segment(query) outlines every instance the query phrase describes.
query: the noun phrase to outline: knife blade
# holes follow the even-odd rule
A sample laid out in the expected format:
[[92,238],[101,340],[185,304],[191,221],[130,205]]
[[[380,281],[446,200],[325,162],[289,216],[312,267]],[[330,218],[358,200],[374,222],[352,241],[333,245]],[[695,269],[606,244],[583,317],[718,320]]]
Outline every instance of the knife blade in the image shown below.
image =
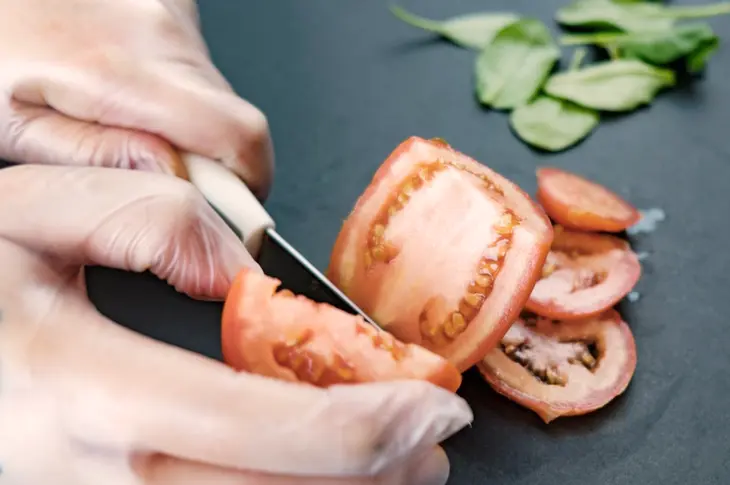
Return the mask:
[[281,281],[281,286],[297,294],[301,294],[314,301],[328,304],[354,315],[359,315],[368,323],[379,329],[378,324],[351,300],[311,263],[276,231],[274,221],[241,179],[220,164],[201,156],[187,153],[182,156],[188,170],[191,182],[197,187],[211,205],[241,239],[249,252],[257,261],[266,274]]

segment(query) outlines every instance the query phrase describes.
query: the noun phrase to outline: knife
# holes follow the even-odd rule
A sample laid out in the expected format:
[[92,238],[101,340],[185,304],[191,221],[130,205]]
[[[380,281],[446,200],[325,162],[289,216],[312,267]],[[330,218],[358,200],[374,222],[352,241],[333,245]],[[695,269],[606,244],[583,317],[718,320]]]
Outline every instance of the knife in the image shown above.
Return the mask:
[[188,171],[190,180],[219,214],[241,239],[247,250],[257,261],[266,274],[281,281],[281,287],[321,303],[326,303],[349,313],[360,316],[371,325],[380,328],[377,323],[353,302],[276,231],[275,222],[262,205],[241,179],[224,166],[205,157],[185,152],[182,157]]

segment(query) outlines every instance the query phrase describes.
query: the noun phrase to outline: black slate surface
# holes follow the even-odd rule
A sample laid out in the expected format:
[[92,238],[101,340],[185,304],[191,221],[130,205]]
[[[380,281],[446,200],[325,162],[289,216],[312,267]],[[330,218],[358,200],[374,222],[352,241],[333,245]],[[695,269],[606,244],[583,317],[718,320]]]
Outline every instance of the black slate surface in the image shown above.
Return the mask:
[[[494,394],[474,371],[468,372],[461,392],[475,411],[475,423],[445,444],[452,463],[451,485],[582,485],[589,484],[706,485],[730,483],[730,364],[726,306],[729,293],[727,243],[730,231],[730,48],[723,46],[713,59],[704,79],[661,96],[650,108],[604,122],[584,144],[560,155],[543,155],[528,149],[509,132],[506,115],[479,109],[472,95],[472,53],[450,45],[392,19],[382,1],[328,0],[200,1],[203,26],[214,60],[239,93],[261,107],[269,117],[277,153],[277,176],[267,207],[278,222],[279,231],[323,270],[341,222],[386,155],[407,136],[441,137],[533,192],[535,166],[549,163],[581,173],[611,187],[641,208],[661,207],[668,216],[653,233],[632,237],[635,250],[648,253],[636,303],[622,303],[620,309],[635,333],[638,346],[638,370],[627,393],[601,412],[583,418],[567,418],[545,426],[537,417]],[[89,276],[92,297],[103,312],[145,334],[219,358],[219,304],[192,302],[149,276],[94,269]],[[517,11],[549,21],[562,0],[495,0],[487,3],[474,0],[412,0],[403,4],[416,12],[437,18],[484,9]],[[730,17],[711,20],[718,33],[730,39]]]

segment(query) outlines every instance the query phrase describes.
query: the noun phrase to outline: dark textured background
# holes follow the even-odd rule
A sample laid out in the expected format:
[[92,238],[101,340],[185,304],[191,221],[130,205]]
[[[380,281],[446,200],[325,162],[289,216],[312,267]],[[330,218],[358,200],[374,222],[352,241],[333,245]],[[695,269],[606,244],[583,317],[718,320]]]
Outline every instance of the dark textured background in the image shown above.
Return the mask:
[[[439,41],[392,18],[381,0],[206,0],[201,3],[203,26],[214,60],[239,93],[261,107],[269,117],[277,154],[277,177],[268,206],[282,234],[323,270],[340,224],[380,163],[399,142],[411,135],[445,137],[453,146],[479,159],[531,192],[535,189],[534,170],[539,164],[554,164],[588,176],[618,191],[640,208],[660,207],[668,216],[655,232],[632,238],[636,251],[647,251],[638,303],[623,303],[620,309],[636,334],[639,366],[628,392],[604,410],[588,417],[559,420],[546,427],[536,416],[495,395],[474,372],[468,372],[461,392],[475,410],[475,423],[446,444],[452,464],[452,485],[727,484],[730,480],[730,364],[727,314],[722,310],[729,297],[727,244],[730,224],[730,48],[723,46],[712,60],[704,79],[659,97],[651,108],[605,122],[585,143],[561,155],[541,155],[525,147],[509,131],[506,115],[479,109],[473,98],[471,77],[474,54]],[[218,304],[193,302],[149,277],[95,269],[88,278],[96,305],[120,322],[149,335],[212,356],[219,357]],[[533,15],[549,22],[562,0],[449,0],[411,0],[403,4],[416,12],[437,18],[484,9],[505,9]],[[730,16],[710,21],[719,33],[730,39]]]

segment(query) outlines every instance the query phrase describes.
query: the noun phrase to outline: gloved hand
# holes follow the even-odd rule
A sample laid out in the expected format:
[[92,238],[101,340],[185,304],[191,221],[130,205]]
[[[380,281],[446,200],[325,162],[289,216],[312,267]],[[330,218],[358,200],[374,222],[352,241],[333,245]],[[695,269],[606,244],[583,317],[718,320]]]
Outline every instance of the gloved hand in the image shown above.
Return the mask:
[[0,157],[11,161],[51,164],[97,165],[163,171],[185,177],[186,173],[178,155],[179,151],[189,151],[222,162],[245,180],[257,196],[266,197],[273,171],[273,152],[266,118],[259,110],[236,95],[212,63],[198,29],[196,1],[190,0],[0,0]]
[[86,297],[81,270],[85,263],[137,271],[149,270],[192,297],[222,298],[235,274],[245,265],[254,264],[236,237],[188,182],[167,175],[97,168],[21,165],[0,171],[0,384],[0,485],[225,485],[444,484],[448,470],[447,458],[436,444],[466,425],[473,417],[463,399],[428,383],[416,381],[339,386],[323,389],[232,371],[225,365],[131,332],[100,315]]

